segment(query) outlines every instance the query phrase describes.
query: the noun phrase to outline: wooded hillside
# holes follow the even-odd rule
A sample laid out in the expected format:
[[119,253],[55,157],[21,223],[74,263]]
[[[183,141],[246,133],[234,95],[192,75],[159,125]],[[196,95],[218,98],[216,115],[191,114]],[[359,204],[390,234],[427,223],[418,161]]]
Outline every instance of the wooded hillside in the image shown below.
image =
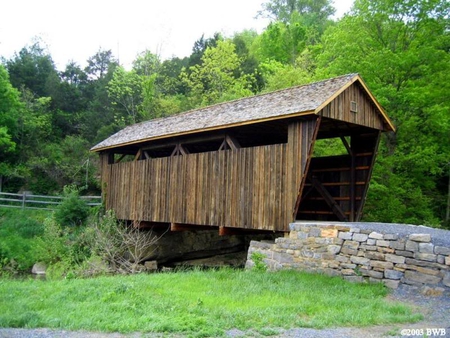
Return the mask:
[[67,64],[63,71],[57,70],[51,56],[40,41],[26,46],[10,59],[2,59],[0,67],[0,190],[11,192],[29,190],[41,194],[59,193],[66,184],[75,184],[89,191],[99,191],[96,168],[97,155],[88,153],[92,146],[127,125],[216,103],[350,73],[359,73],[396,125],[397,131],[384,136],[369,192],[364,219],[370,221],[413,223],[449,227],[450,169],[450,2],[442,0],[375,0],[356,0],[352,11],[339,20],[331,19],[334,12],[331,1],[287,0],[271,0],[263,5],[260,15],[269,17],[273,20],[261,34],[251,31],[238,32],[231,36],[200,37],[195,43],[190,57],[163,60],[149,50],[136,55],[132,69],[123,69],[110,50],[100,50],[88,59],[85,69],[73,62]]

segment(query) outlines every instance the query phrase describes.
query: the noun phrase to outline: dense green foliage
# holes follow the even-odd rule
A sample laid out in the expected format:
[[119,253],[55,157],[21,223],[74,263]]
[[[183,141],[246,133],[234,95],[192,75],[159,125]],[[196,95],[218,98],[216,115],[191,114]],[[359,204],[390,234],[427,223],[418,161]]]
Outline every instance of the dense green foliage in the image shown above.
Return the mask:
[[0,276],[14,274],[19,271],[30,270],[35,261],[33,250],[37,237],[43,235],[44,231],[43,221],[48,214],[48,211],[36,212],[38,211],[26,211],[4,208],[0,210]]
[[136,56],[132,69],[128,70],[120,66],[110,51],[100,50],[88,60],[85,69],[71,61],[62,72],[56,69],[51,56],[38,42],[25,48],[0,66],[0,187],[7,191],[30,190],[36,193],[59,193],[66,184],[76,184],[91,192],[99,189],[95,170],[97,157],[88,151],[90,147],[128,124],[171,114],[206,105],[349,73],[359,72],[398,128],[397,132],[384,136],[367,203],[365,219],[369,220],[449,226],[450,162],[450,55],[449,2],[442,0],[375,0],[357,0],[351,12],[336,21],[331,16],[334,12],[331,1],[289,0],[271,0],[263,5],[260,15],[272,18],[272,22],[261,34],[251,31],[238,32],[233,37],[214,36],[210,38],[201,37],[194,45],[190,57],[162,60],[150,51],[144,51]]
[[208,337],[223,335],[226,330],[234,329],[247,330],[251,329],[262,334],[270,332],[276,334],[278,328],[306,327],[319,328],[345,326],[366,326],[380,324],[413,322],[421,319],[421,315],[415,314],[406,305],[385,301],[386,289],[380,284],[356,284],[347,282],[339,278],[288,271],[273,273],[224,269],[216,271],[193,271],[173,273],[143,274],[129,276],[101,277],[93,279],[69,279],[57,281],[35,281],[0,280],[0,327],[41,327],[65,329],[130,333],[141,332],[181,333],[189,336]]

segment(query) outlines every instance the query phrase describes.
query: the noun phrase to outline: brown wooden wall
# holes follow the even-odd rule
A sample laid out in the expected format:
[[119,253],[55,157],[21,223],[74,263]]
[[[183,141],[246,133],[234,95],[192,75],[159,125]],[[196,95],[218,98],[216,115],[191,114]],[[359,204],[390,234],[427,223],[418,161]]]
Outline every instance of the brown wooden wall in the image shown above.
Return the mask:
[[106,208],[114,209],[119,219],[130,220],[218,226],[264,230],[288,231],[288,224],[294,220],[302,182],[307,166],[312,143],[315,137],[318,124],[316,120],[293,122],[288,129],[288,143],[185,155],[112,164],[108,164],[108,153],[102,153],[102,178]]
[[[384,130],[384,126],[383,121],[375,106],[364,91],[359,86],[361,85],[354,83],[346,89],[333,100],[328,105],[324,107],[320,113],[321,116],[350,123],[380,130]],[[350,108],[352,101],[357,103],[357,112],[352,112]]]

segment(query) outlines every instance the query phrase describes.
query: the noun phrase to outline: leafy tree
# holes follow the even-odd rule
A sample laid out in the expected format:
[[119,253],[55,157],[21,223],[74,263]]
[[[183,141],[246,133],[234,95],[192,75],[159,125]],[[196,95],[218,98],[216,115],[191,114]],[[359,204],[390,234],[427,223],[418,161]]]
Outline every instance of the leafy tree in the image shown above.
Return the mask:
[[[318,60],[319,68],[318,73],[319,77],[329,76],[358,71],[368,83],[375,95],[393,118],[398,129],[396,134],[389,135],[384,141],[383,155],[375,171],[376,184],[372,190],[384,194],[386,203],[397,201],[402,204],[404,208],[393,207],[388,209],[396,210],[395,221],[436,224],[438,219],[444,219],[446,189],[438,184],[441,177],[448,177],[447,164],[450,157],[448,142],[449,138],[450,105],[446,96],[450,89],[448,78],[450,70],[450,56],[448,50],[450,39],[448,31],[450,3],[443,1],[432,1],[416,0],[407,2],[394,0],[357,0],[351,14],[343,18],[336,26],[332,27],[325,33],[323,41],[324,49]],[[394,216],[382,210],[388,206],[377,205],[377,199],[371,198],[368,202],[376,205],[368,205],[372,219],[391,221]]]
[[291,24],[287,24],[280,22],[275,22],[270,24],[264,32],[260,36],[256,43],[256,48],[255,53],[260,61],[274,60],[284,64],[294,64],[297,57],[305,48],[305,28],[301,26],[298,22]]
[[139,107],[142,102],[142,93],[143,79],[139,76],[135,70],[127,71],[122,67],[116,67],[113,77],[107,86],[108,94],[111,99],[113,105],[120,105],[125,111],[127,115],[127,119],[132,123],[136,123],[139,119]]
[[8,74],[5,68],[0,65],[0,192],[2,189],[3,181],[3,177],[12,175],[14,160],[10,155],[16,150],[16,137],[18,130],[17,120],[23,108],[20,99],[19,93],[10,83]]
[[205,39],[204,35],[200,36],[202,37],[196,41],[195,42],[193,48],[192,53],[189,58],[189,67],[190,67],[201,64],[203,55],[208,48],[212,48],[217,46],[217,44],[222,38],[220,34],[219,33],[215,33],[213,37]]
[[11,84],[18,89],[24,87],[30,90],[35,94],[39,96],[48,96],[49,92],[49,87],[47,83],[52,76],[58,76],[55,66],[51,57],[40,45],[39,42],[35,42],[32,46],[24,48],[10,60],[5,63],[9,73]]
[[249,89],[251,83],[253,79],[248,76],[241,76],[240,61],[235,51],[235,45],[230,41],[219,41],[216,47],[208,47],[203,56],[201,65],[191,66],[188,73],[186,70],[181,74],[183,79],[189,89],[189,94],[192,106],[201,105],[206,105],[230,99],[251,95],[252,93]]
[[133,69],[138,75],[143,76],[150,76],[159,72],[161,65],[161,63],[158,56],[147,50],[138,55],[133,62]]
[[111,50],[104,50],[100,49],[95,55],[91,57],[87,60],[88,65],[84,71],[89,75],[91,79],[102,79],[107,74],[110,67],[112,63],[116,63],[116,61],[113,57]]
[[285,23],[289,22],[293,13],[297,12],[302,15],[315,15],[320,20],[325,20],[335,13],[335,9],[334,8],[329,0],[269,0],[271,1],[262,4],[263,10],[259,12],[259,16],[265,16]]

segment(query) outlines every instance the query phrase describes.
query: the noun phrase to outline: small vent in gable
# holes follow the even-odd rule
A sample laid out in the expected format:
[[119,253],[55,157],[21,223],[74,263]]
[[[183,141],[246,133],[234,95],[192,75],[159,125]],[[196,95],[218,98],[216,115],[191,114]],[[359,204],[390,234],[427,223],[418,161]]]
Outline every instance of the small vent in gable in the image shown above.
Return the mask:
[[350,104],[350,111],[354,113],[357,113],[358,111],[358,106],[357,102],[353,101],[351,101]]

